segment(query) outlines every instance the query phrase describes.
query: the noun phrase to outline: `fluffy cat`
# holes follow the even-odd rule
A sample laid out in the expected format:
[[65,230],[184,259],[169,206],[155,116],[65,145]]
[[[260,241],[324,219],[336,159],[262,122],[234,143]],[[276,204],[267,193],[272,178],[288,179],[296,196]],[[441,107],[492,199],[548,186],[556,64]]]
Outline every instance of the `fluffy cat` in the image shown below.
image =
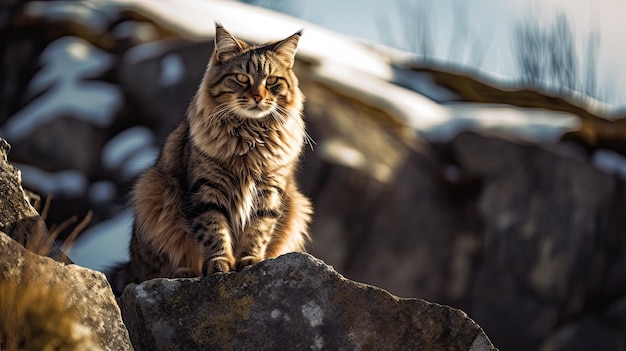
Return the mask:
[[312,212],[310,201],[299,192],[294,175],[307,135],[302,117],[303,97],[292,69],[301,32],[296,33],[281,41],[260,45],[251,45],[235,38],[220,25],[216,24],[215,48],[202,81],[190,105],[186,116],[168,137],[154,166],[141,175],[133,189],[131,202],[135,215],[130,251],[130,261],[114,268],[107,274],[115,292],[119,296],[127,284],[158,277],[177,277],[209,275],[216,272],[229,272],[288,252],[303,251],[309,239],[308,228]]

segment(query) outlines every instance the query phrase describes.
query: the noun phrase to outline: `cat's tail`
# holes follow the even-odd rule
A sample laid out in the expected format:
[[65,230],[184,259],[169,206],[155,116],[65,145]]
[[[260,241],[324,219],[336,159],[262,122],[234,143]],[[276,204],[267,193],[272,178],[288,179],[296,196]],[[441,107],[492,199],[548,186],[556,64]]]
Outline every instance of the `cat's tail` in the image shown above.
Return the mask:
[[121,296],[122,292],[123,292],[125,287],[134,280],[130,270],[130,262],[124,262],[116,265],[108,269],[105,273],[106,277],[110,284],[114,294],[117,297]]

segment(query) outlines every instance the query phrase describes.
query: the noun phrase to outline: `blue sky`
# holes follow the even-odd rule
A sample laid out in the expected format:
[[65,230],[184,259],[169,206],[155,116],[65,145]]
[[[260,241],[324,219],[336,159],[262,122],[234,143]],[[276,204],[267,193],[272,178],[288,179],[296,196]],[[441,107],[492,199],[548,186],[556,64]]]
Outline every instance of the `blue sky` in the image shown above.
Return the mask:
[[[518,73],[514,58],[512,33],[516,25],[530,18],[536,19],[543,24],[551,23],[558,13],[565,13],[573,28],[580,50],[585,42],[588,34],[592,29],[600,35],[600,44],[598,58],[598,85],[609,102],[626,106],[626,62],[623,58],[626,54],[626,19],[626,1],[622,0],[439,0],[435,1],[413,0],[380,1],[376,0],[292,0],[290,5],[297,16],[339,32],[369,40],[390,44],[391,37],[401,41],[399,4],[416,4],[428,15],[434,39],[434,57],[443,61],[450,60],[514,78]],[[476,54],[483,52],[482,58],[478,60]],[[458,45],[450,45],[453,38]]]

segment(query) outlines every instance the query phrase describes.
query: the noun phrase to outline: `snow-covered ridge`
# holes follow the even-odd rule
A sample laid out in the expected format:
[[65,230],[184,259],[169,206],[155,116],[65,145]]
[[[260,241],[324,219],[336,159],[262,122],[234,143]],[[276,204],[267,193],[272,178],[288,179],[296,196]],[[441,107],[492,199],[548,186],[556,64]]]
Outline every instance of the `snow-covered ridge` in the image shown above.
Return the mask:
[[[304,28],[304,34],[298,45],[298,56],[302,59],[318,62],[324,62],[355,67],[365,73],[384,79],[391,79],[391,70],[387,58],[376,50],[336,33],[305,21],[272,11],[234,1],[220,0],[211,1],[199,0],[176,1],[176,5],[167,1],[137,0],[112,0],[111,2],[135,11],[155,20],[166,28],[190,39],[205,40],[214,36],[215,22],[221,23],[234,35],[246,40],[259,43],[280,39]],[[357,65],[354,60],[358,58]]]
[[[392,63],[402,62],[407,56],[398,52],[373,46],[341,35],[299,19],[235,1],[220,0],[210,1],[201,0],[165,1],[141,0],[112,0],[107,2],[85,1],[81,5],[95,8],[108,14],[114,10],[136,12],[166,30],[191,40],[207,40],[214,36],[214,22],[220,22],[235,35],[251,42],[264,42],[279,39],[301,29],[305,31],[298,48],[298,58],[313,64],[315,74],[310,77],[338,88],[348,95],[365,101],[381,109],[388,111],[401,122],[414,129],[425,138],[432,140],[448,139],[463,129],[492,130],[535,140],[544,140],[545,135],[556,135],[566,130],[573,130],[579,126],[575,118],[561,118],[563,113],[547,111],[542,112],[545,118],[535,119],[536,109],[528,109],[505,106],[480,108],[473,104],[449,106],[443,105],[431,100],[432,96],[452,93],[435,84],[429,84],[422,75],[405,76],[415,72],[398,70]],[[527,132],[517,133],[524,124],[526,119],[532,119],[533,128],[552,128],[553,132],[542,133],[540,137]],[[65,12],[58,9],[49,13],[42,13],[41,7],[34,7],[38,14],[55,18],[72,15],[74,5],[67,3]],[[404,77],[414,82],[405,86],[417,85],[423,90],[421,94],[394,83]],[[149,50],[155,43],[133,48],[132,54],[141,58],[143,50]],[[163,78],[165,83],[177,80],[176,70],[168,70],[171,74]],[[97,32],[101,26],[92,29]]]
[[[536,140],[552,139],[566,130],[574,130],[580,125],[572,114],[563,119],[564,112],[541,111],[541,117],[536,117],[537,110],[503,106],[496,109],[488,106],[480,107],[473,104],[464,105],[444,106],[412,90],[401,87],[393,83],[398,71],[392,66],[392,61],[402,62],[403,54],[389,49],[382,49],[338,34],[304,21],[268,10],[232,1],[214,1],[192,0],[177,2],[176,11],[172,11],[170,2],[143,0],[139,1],[115,0],[115,4],[140,12],[174,32],[195,40],[205,40],[214,36],[214,22],[220,22],[235,35],[252,42],[264,42],[279,39],[278,34],[285,36],[304,28],[304,33],[298,48],[298,58],[315,64],[315,74],[311,77],[340,89],[350,96],[362,99],[390,113],[425,137],[432,140],[448,139],[460,131],[467,129],[486,129]],[[441,94],[443,89],[431,83],[425,87],[435,94]],[[423,83],[423,77],[415,75],[412,79]],[[535,136],[530,130],[543,130]],[[530,120],[531,129],[525,125]]]
[[[401,55],[348,38],[304,21],[234,1],[183,0],[179,1],[130,0],[93,1],[54,3],[55,12],[42,12],[42,4],[33,5],[40,15],[57,20],[61,17],[82,21],[89,27],[90,17],[88,13],[74,18],[72,8],[78,6],[93,8],[102,13],[135,12],[178,36],[204,42],[214,36],[214,21],[219,21],[237,36],[252,42],[263,42],[283,38],[303,28],[304,33],[299,46],[298,57],[310,71],[306,78],[326,85],[341,93],[387,112],[426,140],[446,142],[463,130],[486,131],[532,141],[556,141],[564,132],[577,129],[580,123],[576,115],[543,109],[519,108],[508,105],[465,103],[441,103],[437,101],[455,100],[456,93],[436,84],[428,74],[403,68]],[[42,69],[31,83],[30,92],[37,94],[56,83],[56,87],[35,99],[44,105],[35,111],[31,110],[37,104],[30,104],[11,119],[0,131],[0,135],[9,139],[27,135],[29,128],[41,127],[54,118],[70,116],[100,126],[107,126],[122,102],[119,89],[107,95],[106,88],[90,78],[109,68],[112,55],[85,40],[74,37],[64,37],[50,44],[41,58]],[[151,164],[157,153],[155,138],[147,130],[135,127],[110,138],[101,152],[103,169],[126,181]],[[128,242],[130,220],[115,218],[91,229],[76,245],[73,258],[79,263],[102,269],[111,256],[97,256],[104,244],[87,245],[90,237],[101,237],[101,233],[112,232],[121,235],[114,242]],[[103,181],[90,185],[76,177],[68,183],[66,173],[39,172],[25,167],[25,177],[47,186],[44,191],[71,194],[80,186],[80,190],[88,189],[95,202],[106,200],[112,184]],[[164,87],[176,84],[183,76],[184,66],[177,52],[163,56],[157,83]],[[125,62],[135,64],[159,56],[164,41],[154,41],[134,46],[123,54]],[[605,155],[594,160],[597,166],[612,172],[624,171],[622,159]],[[128,24],[120,29],[116,27],[114,35],[129,36],[124,31],[134,25]],[[125,259],[124,247],[113,247],[119,259]],[[103,30],[100,22],[96,21],[92,30],[96,33]],[[62,97],[53,99],[59,88],[64,88]],[[358,153],[351,159],[360,162]]]

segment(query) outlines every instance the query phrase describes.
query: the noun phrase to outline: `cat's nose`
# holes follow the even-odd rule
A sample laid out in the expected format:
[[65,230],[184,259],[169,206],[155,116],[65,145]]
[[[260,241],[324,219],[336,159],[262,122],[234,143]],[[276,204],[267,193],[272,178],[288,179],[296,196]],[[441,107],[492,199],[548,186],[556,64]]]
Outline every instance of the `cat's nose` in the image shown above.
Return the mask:
[[257,104],[261,101],[262,97],[259,95],[254,95],[252,96],[255,101]]

